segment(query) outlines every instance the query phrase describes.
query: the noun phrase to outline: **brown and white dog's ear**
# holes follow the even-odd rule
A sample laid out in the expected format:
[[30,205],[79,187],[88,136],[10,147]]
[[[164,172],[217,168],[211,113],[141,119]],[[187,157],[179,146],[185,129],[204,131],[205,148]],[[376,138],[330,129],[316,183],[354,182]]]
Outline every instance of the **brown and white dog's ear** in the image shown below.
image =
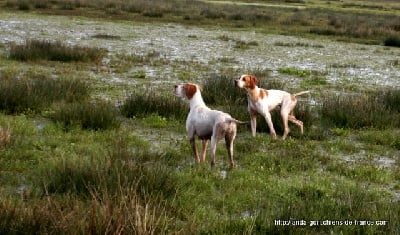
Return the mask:
[[189,83],[188,83],[184,85],[184,91],[186,96],[189,100],[193,98],[194,94],[196,93],[198,89],[200,89],[197,85]]
[[245,85],[251,89],[253,89],[258,85],[258,81],[256,77],[253,75],[248,75],[246,81],[247,84]]

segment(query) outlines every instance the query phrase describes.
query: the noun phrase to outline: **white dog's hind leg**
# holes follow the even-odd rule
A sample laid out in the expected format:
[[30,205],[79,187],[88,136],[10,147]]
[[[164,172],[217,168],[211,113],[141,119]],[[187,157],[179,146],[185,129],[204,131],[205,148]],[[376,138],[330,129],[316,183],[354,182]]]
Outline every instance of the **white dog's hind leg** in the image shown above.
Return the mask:
[[227,150],[230,163],[230,168],[234,169],[233,149],[233,144],[235,137],[235,133],[228,133],[225,137],[225,142]]
[[206,157],[206,153],[208,142],[208,141],[209,140],[206,139],[202,140],[202,145],[201,156],[200,161],[203,162],[204,162]]
[[191,145],[194,156],[195,159],[197,163],[200,163],[200,159],[198,154],[196,145],[195,141],[195,137],[191,137],[189,140],[189,141]]

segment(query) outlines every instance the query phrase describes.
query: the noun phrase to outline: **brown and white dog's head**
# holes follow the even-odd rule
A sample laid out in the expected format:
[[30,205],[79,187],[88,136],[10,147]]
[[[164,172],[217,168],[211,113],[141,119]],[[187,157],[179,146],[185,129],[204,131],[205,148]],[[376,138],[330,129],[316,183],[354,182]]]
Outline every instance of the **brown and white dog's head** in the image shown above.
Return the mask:
[[185,98],[189,100],[191,100],[196,93],[199,92],[200,94],[201,90],[201,87],[195,84],[189,83],[185,83],[187,84],[183,84],[175,85],[174,88],[174,94],[179,97]]
[[239,79],[235,80],[235,86],[240,87],[238,88],[253,89],[257,86],[258,82],[257,78],[253,75],[252,75],[244,74],[246,75],[242,75]]

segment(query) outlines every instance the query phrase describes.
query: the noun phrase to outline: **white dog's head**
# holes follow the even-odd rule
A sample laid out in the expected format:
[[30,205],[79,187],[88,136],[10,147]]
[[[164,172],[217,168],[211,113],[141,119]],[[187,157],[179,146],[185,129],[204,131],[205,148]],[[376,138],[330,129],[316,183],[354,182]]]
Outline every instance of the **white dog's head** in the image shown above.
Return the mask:
[[189,100],[193,98],[193,97],[198,91],[199,93],[201,92],[201,88],[199,85],[190,83],[185,83],[187,84],[183,84],[175,85],[174,88],[174,94],[179,97],[185,98]]

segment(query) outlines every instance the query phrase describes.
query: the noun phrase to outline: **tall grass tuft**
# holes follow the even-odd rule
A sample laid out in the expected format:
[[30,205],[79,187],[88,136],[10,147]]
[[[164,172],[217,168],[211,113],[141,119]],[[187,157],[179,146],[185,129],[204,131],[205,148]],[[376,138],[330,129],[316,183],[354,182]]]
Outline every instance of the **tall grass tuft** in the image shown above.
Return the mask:
[[50,78],[8,78],[0,80],[0,110],[3,110],[7,113],[16,113],[28,111],[38,111],[56,101],[64,100],[70,102],[86,98],[89,93],[89,88],[87,84],[77,79],[70,79],[58,78],[54,79]]
[[[247,105],[247,101],[246,92],[240,88],[236,87],[234,81],[241,75],[237,73],[233,74],[228,71],[223,75],[217,74],[213,74],[203,79],[202,84],[203,90],[202,95],[204,100],[206,104],[215,105]],[[257,70],[251,73],[258,78],[258,86],[268,89],[283,89],[284,83],[276,79],[271,78],[268,70]]]
[[382,94],[383,97],[382,102],[387,106],[390,111],[400,113],[400,90],[398,89],[389,89],[391,90],[384,91]]
[[124,102],[121,106],[121,112],[124,116],[129,117],[143,117],[149,114],[157,114],[163,117],[179,119],[183,119],[187,115],[188,109],[187,105],[178,98],[171,95],[162,95],[152,90],[149,90],[143,93],[132,93]]
[[400,115],[398,111],[399,93],[394,91],[387,92],[377,91],[378,92],[367,93],[345,94],[331,94],[322,98],[322,104],[320,113],[322,121],[338,127],[349,128],[353,128],[357,129],[367,127],[385,128],[392,127],[398,127],[400,124]]
[[400,36],[396,35],[391,35],[387,37],[386,37],[383,42],[385,46],[400,47]]
[[240,89],[235,86],[234,81],[236,77],[225,75],[214,74],[205,78],[202,83],[203,92],[202,93],[203,98],[206,104],[213,105],[231,105],[236,104],[240,105],[247,104],[246,94]]
[[110,143],[109,152],[99,156],[88,156],[84,158],[64,157],[58,158],[40,170],[40,176],[34,181],[38,196],[31,202],[22,202],[10,199],[5,199],[0,202],[0,234],[80,234],[84,233],[95,234],[166,234],[174,227],[170,217],[175,209],[171,206],[176,193],[177,184],[173,176],[173,170],[169,169],[164,165],[162,156],[148,150],[130,149],[127,138],[119,138]]
[[98,100],[93,102],[87,101],[80,102],[68,103],[59,104],[56,111],[51,116],[52,120],[60,123],[67,129],[74,127],[79,127],[85,129],[97,130],[101,130],[119,127],[120,123],[118,119],[119,113],[117,109],[112,103],[102,100]]
[[79,200],[91,200],[92,204],[87,209],[91,214],[85,218],[86,224],[81,224],[100,233],[105,233],[108,228],[112,234],[121,231],[128,234],[152,234],[163,233],[169,226],[166,222],[168,204],[165,200],[174,198],[177,186],[171,170],[164,164],[164,160],[159,153],[152,153],[149,148],[132,148],[128,143],[128,138],[118,136],[111,144],[109,151],[105,156],[78,160],[65,158],[60,161],[55,162],[53,166],[44,171],[42,191],[49,195],[74,195]]
[[54,165],[44,172],[43,185],[42,191],[49,195],[58,194],[73,194],[83,199],[89,199],[93,197],[103,198],[110,195],[121,197],[128,191],[134,190],[136,195],[143,199],[147,196],[161,197],[173,197],[175,193],[175,185],[172,179],[171,171],[161,163],[163,158],[159,154],[150,152],[147,147],[143,150],[126,148],[122,155],[118,155],[122,150],[112,150],[119,146],[111,146],[110,152],[104,157],[90,157],[86,159],[63,159],[54,163]]
[[100,63],[105,54],[106,50],[98,48],[85,47],[79,46],[71,46],[65,45],[59,41],[54,42],[47,40],[43,40],[27,39],[24,44],[20,45],[12,43],[10,47],[9,58],[12,59],[22,61],[32,61],[45,60],[54,61],[71,62],[71,61],[78,62],[76,61],[85,62],[91,62]]

